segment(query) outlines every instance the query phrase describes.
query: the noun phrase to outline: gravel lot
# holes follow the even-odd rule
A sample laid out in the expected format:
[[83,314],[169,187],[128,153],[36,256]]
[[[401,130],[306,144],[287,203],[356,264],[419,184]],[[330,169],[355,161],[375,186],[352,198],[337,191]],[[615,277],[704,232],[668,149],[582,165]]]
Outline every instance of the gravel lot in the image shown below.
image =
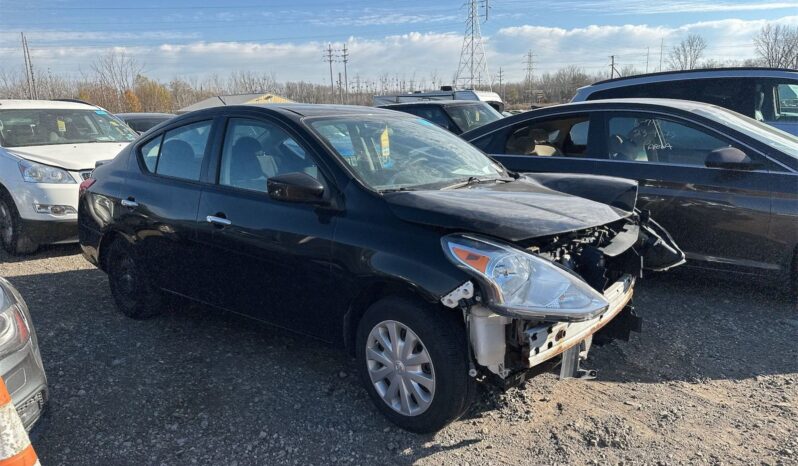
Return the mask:
[[83,260],[76,246],[50,248],[23,260],[0,255],[0,273],[20,289],[32,311],[51,388],[50,408],[32,437],[43,464],[327,464],[331,463],[506,464],[677,464],[798,464],[798,313],[791,297],[782,292],[682,272],[646,280],[639,285],[635,303],[644,320],[644,332],[628,343],[616,343],[592,350],[587,367],[599,370],[597,381],[557,381],[555,374],[544,374],[520,388],[503,393],[484,389],[469,415],[435,435],[419,436],[396,429],[377,412],[356,379],[354,365],[344,353],[324,345],[236,317],[200,308],[183,309],[143,322],[126,319],[113,308],[105,275]]

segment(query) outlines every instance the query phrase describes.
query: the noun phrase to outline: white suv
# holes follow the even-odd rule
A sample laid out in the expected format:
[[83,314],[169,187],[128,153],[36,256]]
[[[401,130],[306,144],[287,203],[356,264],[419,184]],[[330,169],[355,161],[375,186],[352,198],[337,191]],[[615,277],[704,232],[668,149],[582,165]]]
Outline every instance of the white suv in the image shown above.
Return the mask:
[[34,252],[40,244],[63,243],[77,241],[77,207],[79,184],[89,176],[97,161],[111,159],[131,141],[136,138],[136,134],[120,120],[101,108],[78,102],[35,100],[0,100],[0,244],[8,253],[21,254]]

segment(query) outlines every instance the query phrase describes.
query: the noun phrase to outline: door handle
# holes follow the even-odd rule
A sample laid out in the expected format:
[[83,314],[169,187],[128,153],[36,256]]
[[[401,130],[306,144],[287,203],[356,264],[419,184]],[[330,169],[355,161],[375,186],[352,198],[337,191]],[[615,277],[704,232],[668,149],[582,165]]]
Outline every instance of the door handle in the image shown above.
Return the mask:
[[131,208],[135,208],[139,206],[139,204],[132,198],[127,198],[129,199],[125,199],[121,200],[120,204],[125,207]]
[[206,217],[206,221],[209,223],[220,226],[228,226],[233,225],[231,221],[225,218],[217,216],[209,215]]

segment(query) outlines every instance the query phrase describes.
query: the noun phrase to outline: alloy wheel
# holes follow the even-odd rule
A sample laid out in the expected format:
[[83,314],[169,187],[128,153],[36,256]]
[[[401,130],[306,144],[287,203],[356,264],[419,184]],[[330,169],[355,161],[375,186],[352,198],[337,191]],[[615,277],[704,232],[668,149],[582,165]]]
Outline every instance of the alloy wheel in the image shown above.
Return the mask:
[[406,416],[417,416],[426,411],[431,405],[435,392],[435,373],[431,358],[425,346],[417,334],[400,322],[388,320],[379,323],[370,331],[366,348],[366,363],[371,382],[382,400],[395,411]]

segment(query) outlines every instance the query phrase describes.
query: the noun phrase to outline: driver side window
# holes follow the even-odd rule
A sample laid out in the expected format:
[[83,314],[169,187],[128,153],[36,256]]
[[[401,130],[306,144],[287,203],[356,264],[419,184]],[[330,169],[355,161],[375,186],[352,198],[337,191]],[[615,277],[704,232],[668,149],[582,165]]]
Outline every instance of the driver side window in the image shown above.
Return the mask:
[[607,146],[609,159],[643,162],[651,162],[684,165],[704,166],[708,155],[713,150],[731,146],[732,145],[705,130],[696,128],[676,121],[649,114],[637,114],[633,115],[611,116],[608,120],[608,137]]
[[305,173],[319,180],[319,172],[316,164],[302,146],[283,129],[272,123],[264,121],[240,118],[231,118],[228,123],[224,141],[219,179],[219,184],[254,191],[267,192],[267,180],[275,176],[295,172]]

